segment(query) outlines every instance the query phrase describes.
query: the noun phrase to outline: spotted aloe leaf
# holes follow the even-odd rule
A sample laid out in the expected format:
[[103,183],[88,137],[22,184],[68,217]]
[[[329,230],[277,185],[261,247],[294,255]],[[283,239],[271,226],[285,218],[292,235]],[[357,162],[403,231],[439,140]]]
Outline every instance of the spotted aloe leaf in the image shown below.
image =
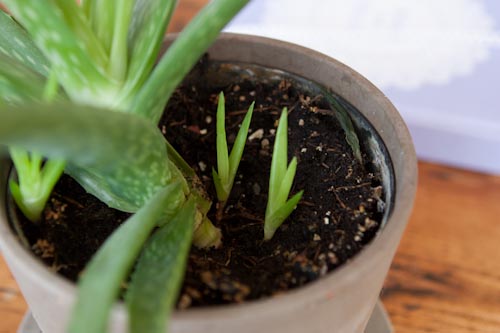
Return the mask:
[[60,11],[61,11],[63,19],[67,26],[74,34],[83,47],[95,64],[97,64],[103,69],[108,63],[108,56],[105,51],[103,44],[94,33],[83,12],[76,1],[60,0],[52,0]]
[[[3,102],[12,103],[29,100],[34,101],[40,100],[44,92],[46,79],[40,74],[31,68],[26,66],[22,61],[10,57],[0,52],[0,62],[3,66],[0,66],[0,98]],[[30,84],[26,84],[26,82],[30,82]]]
[[0,31],[2,32],[0,35],[0,52],[9,57],[16,60],[25,66],[43,75],[48,75],[49,68],[49,64],[46,58],[34,43],[29,35],[11,16],[0,10]]
[[137,92],[137,91],[147,79],[157,59],[166,28],[177,2],[176,0],[137,0],[133,9],[132,19],[128,31],[128,52],[129,62],[126,85],[124,89],[124,93],[127,97]]
[[112,207],[125,211],[136,211],[160,188],[166,185],[172,178],[171,168],[167,156],[165,141],[160,131],[149,121],[132,114],[120,113],[87,106],[76,105],[69,102],[60,102],[52,104],[24,104],[20,106],[0,106],[0,143],[40,153],[49,158],[58,158],[67,160],[72,166],[71,172],[80,180],[90,179],[93,184],[100,184],[86,189]]
[[[24,0],[6,0],[5,3],[15,16],[30,34],[35,43],[51,63],[59,81],[73,100],[88,103],[96,99],[101,100],[112,100],[117,92],[113,82],[103,74],[103,70],[99,65],[99,61],[93,58],[95,46],[80,37],[91,30],[84,28],[86,20],[79,21],[83,26],[76,24],[69,19],[69,13],[73,13],[70,8],[61,8],[56,1]],[[78,31],[72,30],[78,28]]]
[[[128,32],[135,2],[135,0],[91,0],[89,1],[84,1],[79,9],[79,14],[85,17],[88,22],[90,22],[89,27],[97,37],[103,48],[109,62],[105,67],[108,73],[111,77],[119,82],[124,82],[128,69],[128,50],[127,46]],[[60,0],[65,2],[68,0]]]
[[144,84],[132,102],[132,110],[137,113],[143,115],[152,120],[156,123],[160,118],[166,103],[175,89],[201,56],[215,40],[225,25],[247,4],[249,0],[213,0],[201,10],[199,14],[195,17],[181,33],[162,58],[148,79]]
[[194,201],[190,200],[171,221],[156,232],[146,244],[140,256],[126,295],[126,299],[130,316],[130,333],[163,333],[167,331],[169,315],[172,311],[176,302],[183,279],[192,237],[196,213]]
[[[126,221],[110,236],[92,259],[79,281],[78,298],[70,322],[68,332],[77,333],[106,333],[107,320],[112,307],[119,293],[121,284],[125,281],[149,235],[158,222],[173,216],[182,204],[178,193],[182,193],[180,183],[174,183],[160,190],[134,215]],[[186,238],[188,247],[190,238]]]

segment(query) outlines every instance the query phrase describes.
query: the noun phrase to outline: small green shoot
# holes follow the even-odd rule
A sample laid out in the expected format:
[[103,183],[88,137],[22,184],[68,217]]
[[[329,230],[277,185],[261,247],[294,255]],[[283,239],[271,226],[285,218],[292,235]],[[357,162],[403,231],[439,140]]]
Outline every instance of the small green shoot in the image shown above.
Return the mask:
[[243,152],[246,143],[248,132],[255,103],[252,103],[242,123],[230,154],[228,152],[225,127],[225,99],[222,91],[219,96],[216,120],[216,142],[217,154],[218,172],[214,169],[212,170],[213,178],[219,202],[219,210],[223,208],[229,197]]
[[18,206],[25,216],[33,222],[38,221],[41,215],[47,201],[54,187],[64,170],[65,165],[65,161],[60,159],[55,159],[49,160],[42,166],[43,160],[41,155],[37,153],[29,153],[22,149],[14,148],[10,148],[9,151],[13,162],[16,168],[18,179],[18,183],[12,180],[9,183],[10,190],[13,197]]
[[273,237],[275,232],[284,221],[292,212],[295,208],[303,195],[303,190],[296,194],[289,200],[288,199],[295,175],[297,166],[297,159],[294,157],[287,168],[288,132],[288,109],[284,108],[281,115],[276,135],[271,166],[268,200],[265,217],[264,234],[264,239],[269,240]]
[[[9,151],[17,173],[18,183],[13,180],[9,182],[10,191],[15,201],[20,209],[27,218],[33,222],[38,221],[43,211],[53,189],[63,172],[66,164],[65,160],[59,159],[55,159],[49,160],[43,163],[43,158],[41,154],[34,152],[30,153],[24,149],[10,147]],[[52,71],[43,92],[43,100],[48,101],[53,100],[57,94],[58,90],[57,79]]]

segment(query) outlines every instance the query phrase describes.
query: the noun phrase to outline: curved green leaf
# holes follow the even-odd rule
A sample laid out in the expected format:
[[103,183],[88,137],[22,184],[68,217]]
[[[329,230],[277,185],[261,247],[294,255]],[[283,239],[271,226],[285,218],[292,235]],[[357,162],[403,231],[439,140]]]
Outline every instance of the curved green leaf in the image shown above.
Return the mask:
[[41,100],[45,90],[46,84],[46,79],[40,74],[24,64],[20,61],[10,57],[0,52],[0,63],[2,64],[0,67],[0,99],[5,102],[10,103],[14,103],[24,101],[26,100],[37,101]]
[[167,218],[165,214],[169,211],[170,218],[183,202],[178,199],[184,197],[179,182],[158,191],[149,202],[134,215],[122,224],[103,244],[87,266],[79,281],[77,302],[74,308],[68,331],[72,333],[106,333],[107,320],[112,307],[119,293],[121,284],[126,278],[149,235],[160,219]]
[[64,16],[65,11],[58,7],[56,3],[52,1],[28,0],[6,0],[5,3],[14,15],[28,31],[37,45],[51,63],[51,67],[56,73],[58,79],[68,93],[74,100],[86,103],[91,103],[98,99],[104,101],[113,101],[115,87],[113,82],[103,75],[102,70],[92,57],[91,46],[85,44],[85,40],[71,29],[71,25],[66,22],[70,19]]
[[201,10],[198,14],[179,35],[177,39],[169,48],[156,67],[148,80],[147,80],[134,100],[132,106],[132,110],[137,113],[143,115],[157,123],[163,111],[163,108],[173,92],[201,56],[215,40],[223,28],[250,0],[213,0]]
[[149,76],[153,67],[156,62],[167,26],[178,0],[137,0],[135,4],[128,32],[128,51],[129,63],[126,84],[124,90],[125,98],[136,93]]
[[160,188],[168,184],[172,176],[167,156],[165,141],[160,131],[149,121],[135,115],[63,102],[52,104],[37,104],[0,107],[0,143],[38,152],[49,158],[63,158],[74,166],[73,173],[78,180],[90,179],[99,186],[90,189],[93,194],[111,206],[126,211],[136,211]]
[[178,296],[184,275],[188,255],[192,240],[196,209],[194,201],[190,199],[175,218],[155,233],[145,246],[132,277],[126,297],[129,313],[131,333],[162,333],[166,332],[169,316],[172,311]]
[[0,35],[0,53],[3,53],[14,59],[16,59],[26,66],[47,77],[49,69],[49,63],[43,54],[38,48],[27,32],[9,15],[0,10],[0,31],[2,32]]
[[281,114],[278,127],[276,134],[271,165],[271,169],[269,185],[269,191],[268,210],[273,213],[278,207],[275,199],[278,195],[281,186],[282,180],[285,175],[287,170],[288,158],[288,112],[287,108],[284,108]]

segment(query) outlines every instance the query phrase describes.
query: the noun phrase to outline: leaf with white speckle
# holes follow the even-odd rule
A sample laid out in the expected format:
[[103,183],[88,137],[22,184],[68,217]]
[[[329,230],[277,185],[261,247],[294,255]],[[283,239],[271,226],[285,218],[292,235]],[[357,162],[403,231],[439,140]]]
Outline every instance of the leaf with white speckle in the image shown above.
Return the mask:
[[66,22],[63,11],[52,1],[29,0],[6,0],[5,3],[14,15],[32,36],[35,43],[51,63],[51,67],[54,71],[59,81],[66,91],[74,100],[89,103],[88,97],[80,92],[85,89],[90,89],[94,96],[99,96],[101,91],[112,91],[114,84],[104,76],[85,49],[85,45],[71,29]]
[[0,109],[0,143],[38,152],[49,158],[63,158],[74,166],[68,170],[79,182],[96,184],[96,187],[86,187],[90,192],[112,207],[125,211],[137,211],[157,190],[170,182],[172,175],[167,155],[165,140],[159,130],[149,121],[133,114],[114,112],[108,110],[76,105],[68,102],[49,104],[26,104],[19,106],[5,106]]
[[[74,307],[67,331],[72,333],[107,332],[106,328],[109,314],[120,292],[121,283],[126,280],[127,275],[133,266],[146,241],[159,220],[169,220],[168,216],[174,216],[173,212],[177,211],[182,205],[179,195],[183,196],[180,184],[175,183],[160,190],[135,214],[118,227],[99,249],[85,269],[84,273],[80,276],[78,290],[78,297]],[[183,244],[186,254],[189,247],[189,239],[191,235],[185,235]],[[192,230],[191,222],[181,228],[181,231],[187,227]]]
[[43,75],[48,75],[49,62],[35,44],[28,34],[11,16],[0,10],[0,31],[2,32],[0,35],[0,52],[5,54],[12,58],[15,58],[26,66],[38,72]]
[[137,0],[134,7],[132,18],[128,33],[129,55],[130,60],[125,89],[125,95],[132,94],[141,86],[148,77],[157,59],[167,25],[171,17],[177,2],[176,0]]
[[[101,41],[97,37],[91,27],[83,12],[75,1],[61,0],[53,0],[63,14],[63,17],[66,23],[71,30],[83,44],[86,52],[90,57],[101,69],[105,69],[109,60]],[[76,59],[72,60],[76,62]]]
[[42,75],[26,66],[19,60],[13,59],[2,53],[0,53],[0,62],[3,66],[0,66],[0,99],[6,103],[26,100],[37,101],[41,99],[44,92],[46,80]]

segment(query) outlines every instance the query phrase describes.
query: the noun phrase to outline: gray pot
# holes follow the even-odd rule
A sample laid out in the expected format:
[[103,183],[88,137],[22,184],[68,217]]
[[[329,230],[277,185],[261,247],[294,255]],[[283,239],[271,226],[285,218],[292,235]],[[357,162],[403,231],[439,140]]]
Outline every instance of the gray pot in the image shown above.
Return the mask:
[[[335,92],[355,107],[376,130],[385,144],[392,167],[379,163],[384,175],[384,183],[389,188],[387,201],[391,203],[384,226],[375,239],[348,263],[315,282],[281,296],[236,305],[197,309],[174,313],[170,332],[179,333],[240,333],[271,332],[275,333],[334,332],[359,333],[363,332],[376,303],[385,278],[411,211],[416,190],[417,172],[416,156],[408,130],[395,108],[381,92],[358,73],[333,59],[303,47],[264,38],[230,34],[223,34],[209,51],[211,59],[252,63],[289,72],[311,80]],[[5,207],[0,211],[0,245],[4,256],[23,293],[40,328],[47,333],[63,333],[76,293],[75,285],[52,272],[22,246],[9,225]],[[126,332],[126,315],[122,305],[117,303],[111,319],[111,332]],[[6,197],[8,163],[2,163],[0,167],[0,200],[4,206]],[[380,147],[374,142],[373,159],[383,160]]]

